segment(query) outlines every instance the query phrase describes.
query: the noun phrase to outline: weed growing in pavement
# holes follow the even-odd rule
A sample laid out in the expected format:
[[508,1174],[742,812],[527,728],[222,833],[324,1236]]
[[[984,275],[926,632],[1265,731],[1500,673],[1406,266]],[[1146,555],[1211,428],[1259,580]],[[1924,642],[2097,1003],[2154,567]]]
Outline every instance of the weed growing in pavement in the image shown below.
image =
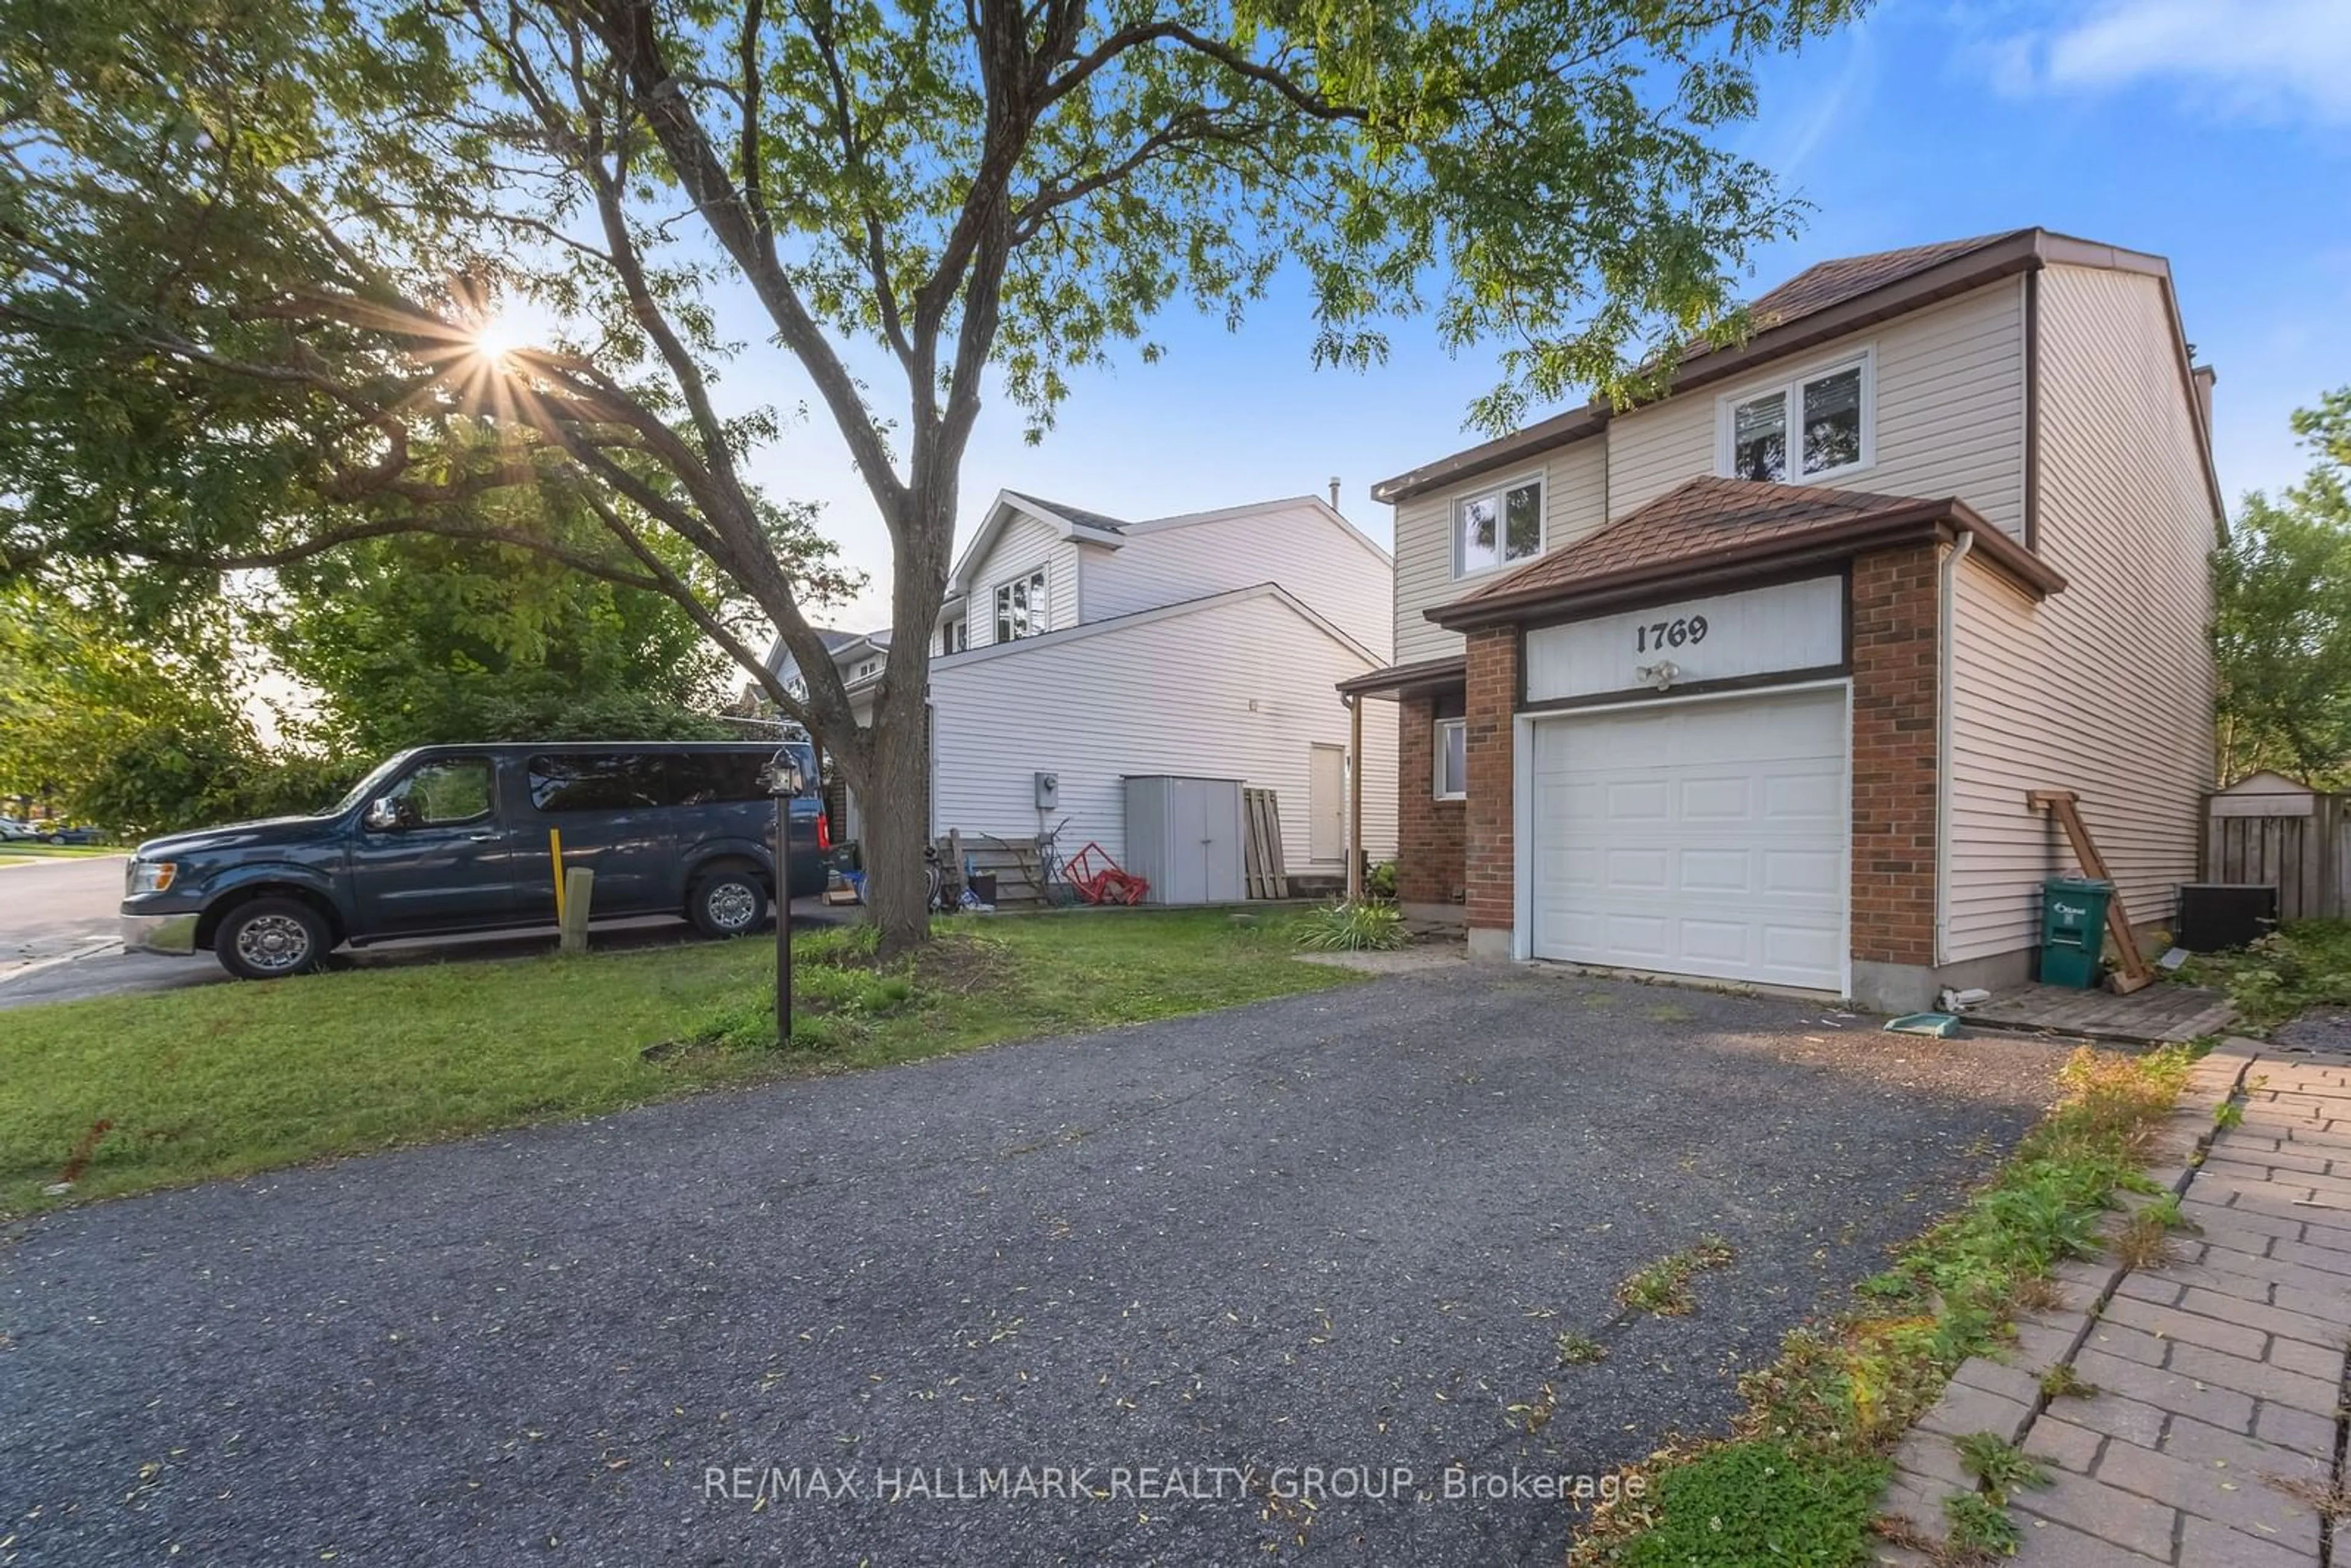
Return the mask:
[[1577,1365],[1594,1364],[1605,1359],[1607,1353],[1605,1347],[1591,1337],[1579,1333],[1568,1332],[1557,1334],[1555,1343],[1560,1363],[1563,1365]]
[[1698,1270],[1726,1266],[1733,1257],[1732,1249],[1721,1238],[1709,1235],[1701,1237],[1693,1246],[1667,1255],[1640,1269],[1619,1284],[1614,1296],[1621,1308],[1659,1316],[1684,1316],[1695,1309],[1697,1302],[1689,1282]]
[[2051,1479],[2046,1469],[2011,1443],[1991,1432],[1979,1432],[1960,1437],[1955,1444],[1963,1471],[1977,1479],[1986,1496],[1997,1506],[2004,1507],[2011,1493],[2018,1489],[2047,1487]]
[[2089,1397],[2100,1393],[2099,1387],[2082,1377],[2071,1363],[2060,1363],[2044,1370],[2039,1379],[2040,1390],[2044,1399],[2052,1401],[2064,1397]]
[[1949,1529],[1949,1554],[1963,1563],[1985,1563],[2015,1556],[2022,1543],[2021,1531],[2003,1509],[1980,1493],[1956,1492],[1944,1499],[1943,1507]]

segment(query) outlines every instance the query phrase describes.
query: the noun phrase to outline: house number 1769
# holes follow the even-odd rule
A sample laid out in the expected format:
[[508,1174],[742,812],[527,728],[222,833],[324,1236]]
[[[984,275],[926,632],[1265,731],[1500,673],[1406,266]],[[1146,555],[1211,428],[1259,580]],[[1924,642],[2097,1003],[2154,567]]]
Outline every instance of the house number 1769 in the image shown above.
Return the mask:
[[1708,622],[1702,614],[1636,626],[1636,652],[1646,652],[1697,643],[1704,640],[1708,631]]

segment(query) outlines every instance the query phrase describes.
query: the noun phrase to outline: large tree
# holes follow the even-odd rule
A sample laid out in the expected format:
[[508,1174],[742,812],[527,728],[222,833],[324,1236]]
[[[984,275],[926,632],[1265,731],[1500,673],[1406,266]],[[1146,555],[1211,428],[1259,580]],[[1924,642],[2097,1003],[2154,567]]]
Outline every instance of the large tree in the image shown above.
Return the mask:
[[2263,768],[2332,788],[2351,782],[2351,388],[2294,415],[2294,425],[2317,459],[2306,477],[2274,502],[2258,491],[2246,497],[2214,567],[2220,770],[2224,784]]
[[[351,541],[413,530],[512,544],[671,598],[824,740],[868,806],[875,913],[892,946],[925,931],[919,844],[927,821],[926,659],[950,562],[962,459],[985,399],[1001,398],[1040,434],[1080,371],[1131,344],[1150,360],[1152,319],[1186,300],[1232,321],[1282,278],[1311,294],[1317,361],[1361,367],[1384,354],[1385,321],[1425,312],[1450,348],[1499,341],[1499,380],[1471,415],[1499,430],[1536,402],[1649,386],[1690,333],[1735,334],[1731,281],[1755,244],[1790,231],[1793,207],[1725,135],[1755,110],[1754,62],[1843,23],[1862,0],[0,0],[0,570],[105,561],[159,614],[217,569],[277,566]],[[803,387],[854,465],[891,546],[893,642],[870,725],[858,726],[807,615],[840,581],[808,511],[758,493],[746,468],[793,423],[759,394],[778,378]],[[499,519],[486,499],[523,486],[559,494],[604,529],[592,548]],[[772,626],[811,677],[804,700],[779,688],[757,654]],[[653,541],[665,535],[697,552],[718,591],[681,575]],[[510,302],[547,325],[519,347],[496,323]],[[757,319],[745,343],[719,324],[737,298]]]

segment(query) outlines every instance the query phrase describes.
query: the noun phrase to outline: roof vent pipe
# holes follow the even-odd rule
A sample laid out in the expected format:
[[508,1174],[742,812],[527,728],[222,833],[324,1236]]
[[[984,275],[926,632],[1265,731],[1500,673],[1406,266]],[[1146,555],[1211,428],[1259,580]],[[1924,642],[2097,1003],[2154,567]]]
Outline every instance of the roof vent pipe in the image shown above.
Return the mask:
[[1340,508],[1342,481],[1340,476],[1334,476],[1329,479],[1330,504],[1334,512]]

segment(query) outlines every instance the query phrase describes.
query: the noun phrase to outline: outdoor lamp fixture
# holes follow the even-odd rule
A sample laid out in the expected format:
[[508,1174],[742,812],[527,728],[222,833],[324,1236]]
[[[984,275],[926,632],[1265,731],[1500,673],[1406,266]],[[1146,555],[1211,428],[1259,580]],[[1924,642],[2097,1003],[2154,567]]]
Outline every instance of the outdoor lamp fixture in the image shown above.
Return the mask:
[[789,1048],[791,1031],[792,988],[790,853],[789,833],[789,801],[805,792],[808,781],[804,768],[793,752],[779,749],[769,768],[769,788],[775,799],[776,870],[777,985],[776,1014],[778,1049]]

